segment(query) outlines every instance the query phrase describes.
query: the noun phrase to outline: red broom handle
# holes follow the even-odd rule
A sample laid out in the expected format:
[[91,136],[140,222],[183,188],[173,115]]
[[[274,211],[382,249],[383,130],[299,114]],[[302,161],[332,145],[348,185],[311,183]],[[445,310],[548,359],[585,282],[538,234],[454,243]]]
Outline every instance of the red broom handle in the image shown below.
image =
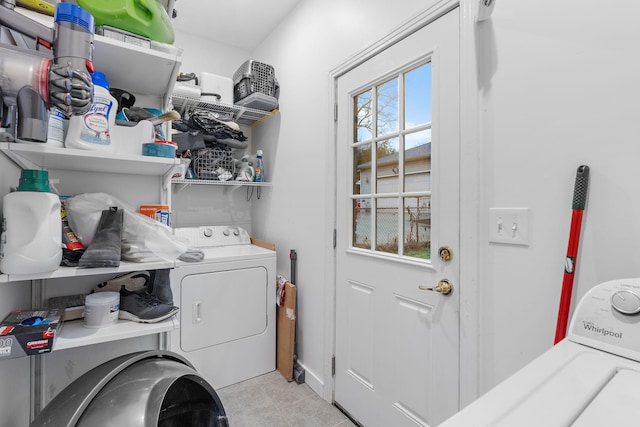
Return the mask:
[[567,254],[565,261],[565,269],[561,293],[554,345],[565,338],[566,334],[571,302],[574,277],[577,262],[577,258],[583,214],[585,208],[589,178],[589,166],[583,165],[578,168],[576,178],[574,191],[572,219],[571,223]]

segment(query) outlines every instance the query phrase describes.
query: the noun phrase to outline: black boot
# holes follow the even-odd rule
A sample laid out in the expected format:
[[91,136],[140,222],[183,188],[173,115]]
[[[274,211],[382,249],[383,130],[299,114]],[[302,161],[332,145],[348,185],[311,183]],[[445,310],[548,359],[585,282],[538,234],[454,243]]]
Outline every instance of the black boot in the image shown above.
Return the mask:
[[96,232],[91,243],[80,259],[79,263],[79,267],[115,267],[119,266],[121,257],[121,241],[123,226],[123,210],[120,210],[116,207],[112,207],[108,210],[103,210]]

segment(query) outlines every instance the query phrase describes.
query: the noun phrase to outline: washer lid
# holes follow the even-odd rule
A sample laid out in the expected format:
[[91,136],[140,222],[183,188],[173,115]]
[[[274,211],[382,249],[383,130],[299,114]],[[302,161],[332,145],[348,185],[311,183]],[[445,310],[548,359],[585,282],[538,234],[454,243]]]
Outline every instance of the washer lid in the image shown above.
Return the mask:
[[635,426],[640,418],[640,396],[636,390],[640,389],[640,364],[636,362],[571,342],[565,339],[529,364],[443,423],[439,427],[566,427]]
[[637,391],[640,386],[640,372],[630,369],[620,369],[576,420],[571,427],[630,426],[638,425],[640,417],[640,395]]

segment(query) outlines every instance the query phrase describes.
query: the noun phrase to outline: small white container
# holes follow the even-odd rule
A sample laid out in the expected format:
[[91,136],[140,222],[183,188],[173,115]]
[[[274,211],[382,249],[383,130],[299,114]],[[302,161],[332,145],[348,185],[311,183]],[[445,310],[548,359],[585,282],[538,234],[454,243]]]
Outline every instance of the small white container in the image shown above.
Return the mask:
[[65,138],[68,130],[69,121],[62,112],[54,107],[50,111],[48,126],[47,140],[47,144],[58,147],[64,147]]
[[[212,103],[233,104],[233,80],[230,78],[206,72],[201,72],[199,83],[201,90],[201,101]],[[212,95],[206,95],[207,93],[219,95],[218,96]]]
[[87,295],[85,299],[84,318],[83,323],[86,328],[99,328],[111,325],[116,324],[119,316],[120,296],[119,292],[97,292],[92,294]]

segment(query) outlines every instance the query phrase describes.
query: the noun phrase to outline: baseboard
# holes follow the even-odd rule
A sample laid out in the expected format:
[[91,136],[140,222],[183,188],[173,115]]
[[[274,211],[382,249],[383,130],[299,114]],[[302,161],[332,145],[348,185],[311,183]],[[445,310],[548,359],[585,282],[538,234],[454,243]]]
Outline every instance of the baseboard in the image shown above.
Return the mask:
[[317,394],[324,399],[324,382],[315,374],[311,371],[303,364],[298,362],[299,366],[305,370],[305,383]]

